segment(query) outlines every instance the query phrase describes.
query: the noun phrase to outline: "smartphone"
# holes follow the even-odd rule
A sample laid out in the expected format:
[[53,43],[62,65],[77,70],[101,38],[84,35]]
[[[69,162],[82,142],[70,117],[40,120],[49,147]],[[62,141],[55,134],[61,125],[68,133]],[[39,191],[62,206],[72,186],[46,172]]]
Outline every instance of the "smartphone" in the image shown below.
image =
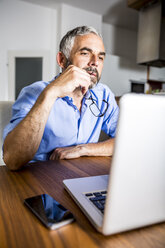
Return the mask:
[[50,195],[46,194],[41,194],[43,195],[38,195],[33,197],[27,198],[24,201],[25,205],[34,213],[47,228],[54,230],[65,225],[70,223],[74,221],[74,217],[72,213],[68,210],[65,208],[53,198]]

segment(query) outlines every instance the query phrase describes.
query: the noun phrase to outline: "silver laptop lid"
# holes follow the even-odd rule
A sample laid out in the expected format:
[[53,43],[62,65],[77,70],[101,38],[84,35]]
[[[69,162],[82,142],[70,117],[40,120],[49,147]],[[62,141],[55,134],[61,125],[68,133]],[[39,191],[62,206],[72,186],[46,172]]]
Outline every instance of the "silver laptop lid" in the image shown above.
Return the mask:
[[120,104],[120,114],[115,145],[115,150],[113,158],[108,189],[108,198],[107,198],[103,224],[103,233],[106,235],[155,223],[165,220],[165,97],[161,96],[157,96],[140,94],[129,94],[122,97]]

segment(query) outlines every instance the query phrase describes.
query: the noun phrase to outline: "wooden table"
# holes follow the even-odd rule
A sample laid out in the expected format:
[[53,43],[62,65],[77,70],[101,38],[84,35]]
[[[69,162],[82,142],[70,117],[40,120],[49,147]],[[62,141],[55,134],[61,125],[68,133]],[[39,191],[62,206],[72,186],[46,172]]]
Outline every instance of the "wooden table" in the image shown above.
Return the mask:
[[[35,163],[27,166],[23,169],[17,172],[11,172],[4,166],[0,167],[0,248],[24,248],[28,247],[41,248],[57,247],[58,248],[64,247],[85,248],[101,247],[116,248],[165,248],[165,223],[160,224],[106,237],[96,231],[69,195],[65,190],[62,183],[63,179],[70,178],[88,176],[93,176],[103,174],[108,174],[110,166],[111,158],[105,157],[84,158],[86,157],[72,160],[51,161]],[[26,207],[23,203],[25,197],[26,198],[43,193],[48,193],[63,205],[72,211],[76,218],[76,222],[73,223],[54,231],[51,231],[45,228],[40,222]]]

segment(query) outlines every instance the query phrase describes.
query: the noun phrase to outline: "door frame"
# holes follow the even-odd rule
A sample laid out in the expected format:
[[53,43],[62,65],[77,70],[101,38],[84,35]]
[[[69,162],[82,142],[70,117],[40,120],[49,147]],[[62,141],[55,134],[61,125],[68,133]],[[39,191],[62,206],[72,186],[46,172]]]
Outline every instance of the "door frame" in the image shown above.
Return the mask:
[[11,101],[15,101],[15,91],[16,77],[15,73],[16,65],[16,58],[42,58],[43,63],[42,66],[42,76],[41,80],[48,81],[50,78],[50,52],[47,50],[37,50],[39,51],[31,50],[9,50],[8,53],[8,99]]

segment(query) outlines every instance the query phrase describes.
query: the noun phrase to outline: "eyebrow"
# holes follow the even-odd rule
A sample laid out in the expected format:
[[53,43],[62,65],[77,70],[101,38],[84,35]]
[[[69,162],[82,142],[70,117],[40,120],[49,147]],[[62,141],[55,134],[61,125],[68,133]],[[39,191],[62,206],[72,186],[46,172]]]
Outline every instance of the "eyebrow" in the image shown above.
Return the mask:
[[[92,53],[93,51],[93,50],[87,47],[84,47],[79,50],[80,51],[84,51],[85,50]],[[99,55],[101,55],[105,56],[107,54],[104,52],[99,52]]]

